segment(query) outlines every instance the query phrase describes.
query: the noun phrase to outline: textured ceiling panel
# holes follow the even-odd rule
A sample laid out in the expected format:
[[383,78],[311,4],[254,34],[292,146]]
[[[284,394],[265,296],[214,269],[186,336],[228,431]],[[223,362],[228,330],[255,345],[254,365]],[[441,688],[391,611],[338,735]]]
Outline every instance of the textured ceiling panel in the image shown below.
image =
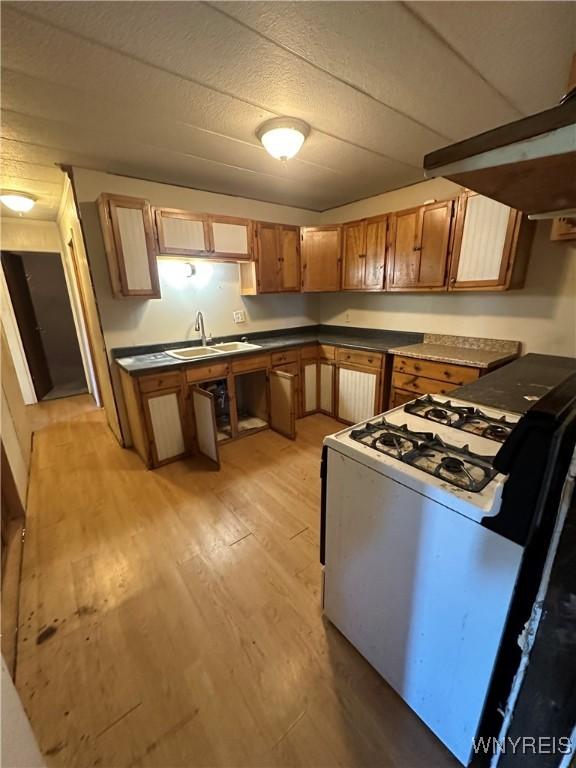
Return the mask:
[[[3,184],[36,184],[42,195],[42,216],[57,197],[61,174],[54,163],[64,163],[320,210],[421,180],[423,153],[552,104],[565,86],[569,54],[574,46],[574,3],[225,2],[71,2],[3,2],[2,11]],[[282,113],[304,118],[313,129],[299,156],[284,166],[267,155],[254,135],[261,122]]]

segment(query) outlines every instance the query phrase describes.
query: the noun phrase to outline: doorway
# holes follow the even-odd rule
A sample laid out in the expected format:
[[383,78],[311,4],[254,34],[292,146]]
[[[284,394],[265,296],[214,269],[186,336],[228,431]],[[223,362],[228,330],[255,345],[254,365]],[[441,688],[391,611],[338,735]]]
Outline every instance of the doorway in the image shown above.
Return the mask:
[[88,392],[86,379],[60,253],[2,251],[1,260],[15,316],[35,391],[38,401],[60,398]]

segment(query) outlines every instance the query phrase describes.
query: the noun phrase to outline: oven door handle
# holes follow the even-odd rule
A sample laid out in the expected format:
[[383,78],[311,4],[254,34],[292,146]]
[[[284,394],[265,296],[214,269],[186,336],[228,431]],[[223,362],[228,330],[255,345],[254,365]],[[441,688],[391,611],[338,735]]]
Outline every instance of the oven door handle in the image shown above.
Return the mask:
[[328,450],[326,446],[323,446],[322,453],[320,473],[321,481],[321,504],[320,527],[320,564],[325,565],[326,524],[326,506],[327,484]]

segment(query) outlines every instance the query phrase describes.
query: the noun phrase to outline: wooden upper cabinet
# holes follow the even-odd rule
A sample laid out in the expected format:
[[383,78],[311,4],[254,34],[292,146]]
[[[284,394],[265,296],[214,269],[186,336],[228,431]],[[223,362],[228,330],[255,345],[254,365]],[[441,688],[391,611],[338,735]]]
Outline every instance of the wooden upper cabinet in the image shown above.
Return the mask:
[[198,213],[177,209],[155,208],[155,216],[160,254],[204,258],[211,258],[226,261],[246,261],[252,258],[253,250],[252,221],[247,219]]
[[519,287],[523,282],[534,229],[533,224],[524,218],[520,212],[494,200],[472,192],[466,192],[459,198],[449,284],[450,290],[504,290],[510,287]]
[[254,224],[255,256],[255,261],[240,265],[240,272],[241,294],[246,295],[253,295],[265,293],[296,292],[300,291],[300,227],[263,222],[259,222]]
[[157,264],[158,253],[150,204],[143,199],[107,194],[102,194],[97,201],[113,294],[117,297],[161,298]]
[[210,230],[207,216],[203,214],[195,214],[188,211],[173,209],[157,208],[155,212],[156,225],[158,237],[159,248],[160,254],[194,256],[210,256]]
[[383,290],[385,274],[387,217],[384,216],[350,223],[343,226],[343,252],[342,285],[343,290]]
[[390,216],[390,243],[388,256],[387,285],[388,290],[439,290],[446,287],[450,248],[451,226],[454,209],[454,200],[448,200],[398,212]]
[[227,216],[207,215],[211,242],[211,257],[233,260],[251,260],[253,253],[253,237],[251,220]]
[[302,291],[307,292],[339,291],[341,283],[341,226],[325,226],[323,227],[301,227]]

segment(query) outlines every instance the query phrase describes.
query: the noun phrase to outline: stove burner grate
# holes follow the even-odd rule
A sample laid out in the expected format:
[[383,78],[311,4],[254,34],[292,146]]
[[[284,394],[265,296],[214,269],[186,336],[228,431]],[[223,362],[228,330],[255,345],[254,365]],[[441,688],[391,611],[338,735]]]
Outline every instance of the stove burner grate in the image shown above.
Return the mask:
[[443,442],[439,437],[435,436],[432,440],[423,443],[402,458],[405,462],[429,474],[439,478],[463,490],[474,492],[479,492],[498,474],[491,464],[491,458],[472,453],[467,446],[460,448]]
[[504,442],[507,438],[515,425],[515,422],[507,420],[505,416],[497,418],[489,416],[476,407],[458,406],[454,405],[449,401],[443,402],[435,400],[430,394],[404,405],[404,411],[421,417],[430,420],[498,442]]

